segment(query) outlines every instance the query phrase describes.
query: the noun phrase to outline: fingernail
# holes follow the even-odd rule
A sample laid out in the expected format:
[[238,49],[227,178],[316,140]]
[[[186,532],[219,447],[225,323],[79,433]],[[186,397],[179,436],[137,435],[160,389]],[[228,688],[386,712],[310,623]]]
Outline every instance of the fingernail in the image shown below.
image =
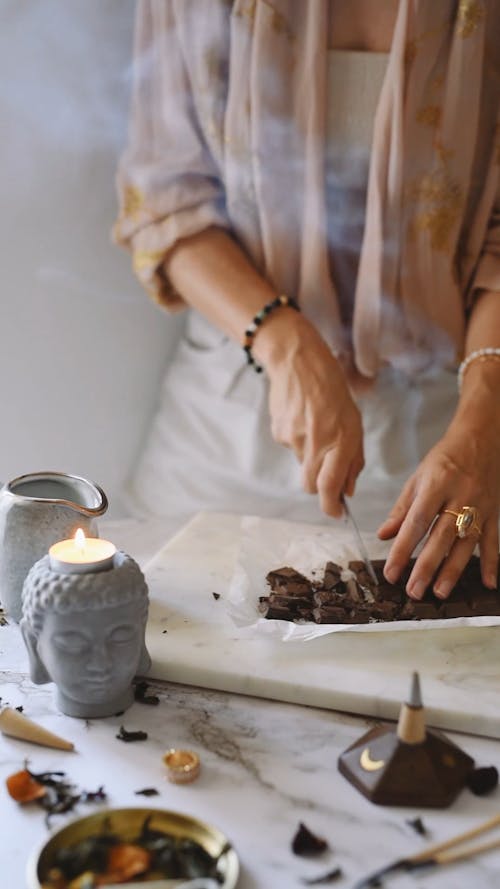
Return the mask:
[[493,573],[488,573],[486,579],[486,583],[485,585],[491,589],[496,589],[497,587],[497,576]]
[[434,587],[434,592],[437,597],[443,599],[447,598],[451,591],[453,587],[452,581],[444,580]]
[[392,564],[388,568],[387,565],[384,571],[384,575],[386,579],[389,583],[395,583],[397,580],[402,570],[400,566],[396,564]]
[[426,589],[426,585],[424,581],[418,580],[412,584],[410,588],[407,588],[407,592],[410,597],[414,599],[419,600],[423,597]]

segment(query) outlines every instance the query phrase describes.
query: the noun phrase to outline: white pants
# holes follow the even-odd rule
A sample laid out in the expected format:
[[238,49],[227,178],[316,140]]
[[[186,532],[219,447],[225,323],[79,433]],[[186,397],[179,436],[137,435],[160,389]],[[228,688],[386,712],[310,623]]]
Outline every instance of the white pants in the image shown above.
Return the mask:
[[[165,376],[160,392],[158,408],[140,459],[128,486],[127,501],[132,514],[174,516],[184,520],[201,509],[281,517],[310,522],[326,521],[315,496],[307,494],[301,488],[300,467],[293,453],[272,441],[268,410],[268,385],[265,377],[246,365],[243,350],[195,313],[190,311],[185,332]],[[364,424],[366,466],[359,479],[352,507],[363,529],[372,530],[383,520],[406,480],[423,456],[445,431],[456,406],[456,373],[444,371],[412,380],[390,368],[381,373],[374,388],[358,401]]]

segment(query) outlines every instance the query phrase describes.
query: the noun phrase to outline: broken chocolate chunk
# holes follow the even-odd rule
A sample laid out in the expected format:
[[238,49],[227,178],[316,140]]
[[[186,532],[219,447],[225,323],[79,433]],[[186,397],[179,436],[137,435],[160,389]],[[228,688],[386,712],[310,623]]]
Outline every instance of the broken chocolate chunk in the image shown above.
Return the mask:
[[290,567],[283,567],[283,568],[269,572],[266,578],[272,592],[282,594],[288,596],[308,596],[311,592],[311,582],[301,573]]
[[321,853],[328,849],[328,844],[326,840],[315,835],[301,822],[300,822],[296,833],[292,841],[292,851],[297,855],[316,855]]

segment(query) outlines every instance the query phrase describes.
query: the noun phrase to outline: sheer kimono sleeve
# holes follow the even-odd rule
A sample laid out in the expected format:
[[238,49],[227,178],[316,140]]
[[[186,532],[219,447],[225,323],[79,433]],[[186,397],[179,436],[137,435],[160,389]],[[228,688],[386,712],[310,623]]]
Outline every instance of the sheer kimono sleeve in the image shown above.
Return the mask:
[[[474,289],[497,291],[500,295],[500,174],[499,174],[496,200],[487,226],[481,254],[476,270],[474,280]],[[500,166],[500,144],[498,148]]]
[[197,85],[192,82],[186,61],[186,34],[181,42],[176,0],[139,0],[135,33],[133,93],[128,145],[119,165],[117,179],[120,213],[113,231],[114,241],[131,250],[134,272],[151,296],[167,308],[174,310],[183,307],[183,301],[170,285],[163,268],[165,257],[178,241],[212,226],[229,227],[219,169],[205,142],[197,114],[193,91]]

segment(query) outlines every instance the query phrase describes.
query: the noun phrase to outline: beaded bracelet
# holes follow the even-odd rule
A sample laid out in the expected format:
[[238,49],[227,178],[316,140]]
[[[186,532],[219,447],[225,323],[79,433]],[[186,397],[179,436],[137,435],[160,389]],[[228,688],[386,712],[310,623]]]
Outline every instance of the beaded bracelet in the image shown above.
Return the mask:
[[463,360],[458,369],[457,383],[459,394],[461,391],[465,372],[471,363],[477,360],[493,360],[500,361],[500,348],[490,347],[485,347],[472,352]]
[[265,305],[255,316],[245,332],[242,346],[247,358],[247,363],[254,366],[254,370],[258,373],[263,372],[263,367],[257,364],[252,353],[252,348],[255,336],[259,328],[269,314],[278,308],[288,306],[293,308],[297,311],[300,311],[298,304],[294,299],[285,295],[281,295]]

